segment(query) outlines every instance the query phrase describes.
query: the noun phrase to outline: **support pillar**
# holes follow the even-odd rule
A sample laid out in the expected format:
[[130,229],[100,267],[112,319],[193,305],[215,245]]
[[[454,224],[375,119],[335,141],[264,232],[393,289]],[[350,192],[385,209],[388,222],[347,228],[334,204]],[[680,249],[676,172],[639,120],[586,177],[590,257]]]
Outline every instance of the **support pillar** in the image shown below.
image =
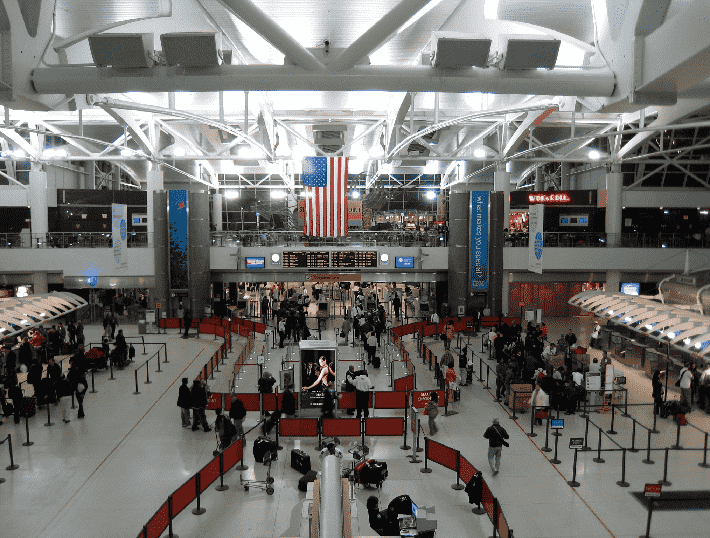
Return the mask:
[[213,194],[212,215],[212,222],[214,226],[216,231],[223,231],[222,215],[223,207],[223,196],[220,192],[216,192]]
[[452,315],[458,315],[459,306],[463,306],[466,313],[470,286],[468,281],[470,248],[469,243],[469,233],[470,229],[469,220],[471,195],[467,191],[453,187],[449,197],[449,226],[448,261],[448,302],[450,306]]
[[148,297],[154,304],[148,304],[148,308],[154,308],[156,303],[161,303],[160,316],[165,311],[170,318],[169,303],[169,229],[167,208],[168,200],[168,192],[160,191],[149,192],[148,200],[152,198],[153,218],[154,265],[155,285],[154,293]]
[[[50,194],[48,187],[48,182],[47,173],[41,170],[40,165],[32,164],[29,174],[29,191],[28,195],[30,206],[31,232],[33,235],[32,242],[33,248],[44,248],[47,240],[48,226],[48,210]],[[56,189],[54,189],[54,207],[56,204]]]
[[611,171],[606,174],[607,203],[606,210],[605,229],[607,236],[607,247],[618,247],[620,244],[620,238],[622,222],[622,197],[623,175],[620,171],[620,164],[612,164]]
[[544,181],[542,168],[538,167],[535,171],[534,187],[534,191],[539,192],[543,190]]
[[210,289],[210,250],[209,211],[209,195],[207,191],[190,192],[188,196],[189,204],[189,222],[188,241],[189,271],[189,295],[190,307],[194,317],[203,317],[205,313],[205,307],[210,307],[211,294]]
[[506,169],[505,163],[498,163],[497,168],[494,174],[494,189],[495,191],[504,193],[503,200],[503,224],[502,229],[509,228],[510,218],[510,193],[511,189],[510,174]]
[[48,279],[46,271],[40,271],[38,272],[33,272],[33,294],[48,294]]
[[620,290],[620,271],[606,271],[606,287],[605,291],[610,292],[618,293]]
[[120,183],[121,171],[119,166],[115,166],[113,169],[112,174],[112,190],[120,190],[121,188]]
[[[504,316],[508,316],[512,313],[510,311],[511,307],[509,303],[509,283],[511,275],[510,271],[504,271],[502,279],[501,298],[501,310]],[[512,305],[514,309],[517,305]],[[515,315],[515,311],[513,314]]]
[[570,190],[570,163],[564,161],[561,165],[561,190],[566,191]]
[[569,190],[576,190],[577,188],[577,182],[578,172],[581,168],[571,168],[570,170],[569,181]]
[[154,198],[152,193],[164,190],[163,189],[163,172],[159,170],[150,170],[147,174],[147,189],[148,193],[147,200],[147,212],[148,222],[147,226],[148,240],[148,244],[154,244],[154,228],[155,224],[154,219]]
[[504,220],[504,192],[491,192],[490,197],[489,238],[489,270],[488,305],[492,315],[497,316],[502,312],[503,264],[504,228],[503,224]]

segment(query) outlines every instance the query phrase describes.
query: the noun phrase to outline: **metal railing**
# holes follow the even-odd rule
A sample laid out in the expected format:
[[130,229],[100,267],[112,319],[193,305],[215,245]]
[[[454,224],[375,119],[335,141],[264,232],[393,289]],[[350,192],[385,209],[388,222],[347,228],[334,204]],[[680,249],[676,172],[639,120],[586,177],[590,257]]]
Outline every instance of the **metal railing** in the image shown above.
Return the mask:
[[349,235],[341,237],[307,237],[300,231],[262,231],[246,230],[244,231],[216,232],[211,233],[212,246],[219,247],[286,246],[375,246],[379,245],[390,246],[413,246],[432,247],[447,246],[448,233],[431,230],[422,232],[411,230],[389,230],[385,231],[353,230],[349,231]]
[[[0,233],[0,248],[112,248],[112,234],[104,232],[83,232],[79,233],[57,232],[51,232],[46,234]],[[146,232],[129,232],[127,236],[127,247],[132,248],[144,248],[152,245],[152,237]]]
[[[582,248],[689,248],[706,248],[710,246],[710,242],[703,235],[699,238],[688,234],[647,234],[641,233],[619,234],[608,234],[604,232],[543,232],[543,243],[545,247]],[[528,247],[528,234],[515,233],[506,235],[505,247]]]

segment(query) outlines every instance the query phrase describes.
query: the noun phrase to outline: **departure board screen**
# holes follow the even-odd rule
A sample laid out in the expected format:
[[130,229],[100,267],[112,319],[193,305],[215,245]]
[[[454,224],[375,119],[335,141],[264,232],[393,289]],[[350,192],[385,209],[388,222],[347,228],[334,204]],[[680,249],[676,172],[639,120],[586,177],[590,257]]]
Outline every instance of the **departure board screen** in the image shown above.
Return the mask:
[[329,251],[284,251],[282,259],[283,267],[286,268],[329,268]]
[[377,251],[340,251],[332,253],[332,267],[337,268],[354,268],[377,267]]

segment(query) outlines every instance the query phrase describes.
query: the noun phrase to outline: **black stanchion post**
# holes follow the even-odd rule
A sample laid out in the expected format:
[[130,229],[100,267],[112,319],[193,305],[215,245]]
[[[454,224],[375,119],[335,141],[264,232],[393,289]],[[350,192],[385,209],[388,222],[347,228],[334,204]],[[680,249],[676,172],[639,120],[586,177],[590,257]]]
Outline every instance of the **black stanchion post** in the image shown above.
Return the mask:
[[578,450],[576,449],[574,450],[573,469],[572,468],[573,472],[572,480],[567,482],[571,487],[579,487],[580,483],[576,480],[577,472],[577,464]]
[[193,509],[192,512],[193,515],[201,515],[207,512],[205,508],[201,507],[200,500],[200,489],[201,491],[200,482],[200,475],[198,472],[195,477],[196,491],[196,508]]
[[[24,446],[32,446],[34,443],[30,441],[29,434],[29,429],[28,418],[30,417],[25,416],[26,432],[26,442],[21,445]],[[707,441],[707,436],[706,439]]]
[[668,468],[669,448],[665,448],[664,462],[663,479],[658,481],[658,484],[665,486],[670,486],[673,484],[667,480]]
[[400,449],[404,450],[408,450],[412,447],[407,444],[407,425],[408,415],[407,410],[405,407],[404,416],[404,430],[403,445],[400,446]]
[[490,538],[498,538],[497,534],[499,519],[498,515],[499,507],[498,500],[494,496],[493,501],[493,516],[492,520],[493,526],[493,534]]
[[132,394],[140,394],[139,388],[138,385],[138,372],[136,369],[134,372],[136,391]]
[[479,373],[478,377],[481,384],[483,384],[482,367],[482,357],[479,357]]
[[419,469],[421,473],[425,473],[427,474],[432,472],[432,468],[428,468],[428,446],[429,440],[427,436],[425,434],[424,439],[424,461],[425,465],[424,468]]
[[630,485],[626,480],[625,476],[626,470],[626,448],[622,448],[622,475],[621,480],[616,482],[618,486],[623,487],[629,487]]
[[457,459],[456,480],[456,484],[451,484],[451,488],[455,490],[462,490],[466,487],[464,485],[460,483],[460,453],[461,452],[457,451]]
[[147,354],[145,346],[144,336],[141,336],[143,348],[143,355],[145,355]]
[[615,409],[613,401],[611,404],[611,422],[610,429],[605,433],[612,435],[618,434],[617,433],[614,429],[614,421],[616,412]]
[[655,462],[650,458],[651,454],[650,452],[651,450],[651,434],[652,434],[651,430],[648,431],[647,452],[646,459],[642,460],[643,463],[648,464],[654,464]]
[[697,465],[703,468],[707,468],[710,467],[710,464],[707,463],[708,440],[708,433],[705,433],[704,438],[703,459],[703,461]]
[[585,395],[584,405],[583,408],[583,412],[581,416],[584,418],[588,418],[589,417],[588,410],[588,403],[586,397],[586,393]]
[[98,392],[95,389],[95,381],[94,376],[95,370],[93,367],[91,370],[91,390],[88,392],[93,394]]
[[167,348],[166,344],[162,344],[163,348],[164,359],[163,363],[169,363],[167,353]]
[[605,461],[601,456],[602,431],[601,428],[598,428],[598,440],[597,457],[592,459],[594,462],[599,463],[604,463]]
[[556,464],[556,465],[561,463],[561,462],[558,458],[558,447],[559,437],[555,437],[555,441],[554,458],[550,460],[551,463]]
[[637,453],[639,451],[635,446],[636,425],[637,423],[635,419],[632,419],[632,433],[631,448],[629,448],[629,451],[633,453]]
[[242,444],[242,457],[239,462],[234,468],[239,471],[243,471],[248,469],[248,467],[244,464],[243,460],[244,450],[244,438],[243,438],[238,441]]
[[[556,430],[551,434],[554,435],[556,437],[558,437],[562,435],[562,433],[558,431],[560,430]],[[556,419],[559,419],[560,409],[559,411],[559,407],[556,411]],[[549,416],[549,407],[548,409],[548,418]]]
[[490,369],[487,364],[486,367],[486,387],[484,388],[488,389],[490,388],[489,385]]
[[8,434],[7,438],[8,442],[9,453],[10,459],[10,465],[6,467],[6,470],[11,471],[11,470],[15,470],[19,468],[19,466],[14,463],[14,458],[12,444],[12,435]]
[[680,433],[681,425],[680,420],[676,419],[677,421],[676,443],[676,444],[671,447],[672,448],[676,450],[682,450],[683,448],[680,444]]
[[110,370],[110,375],[109,380],[115,380],[114,374],[113,371],[113,362],[109,359],[108,359]]
[[650,531],[651,519],[652,515],[654,498],[649,496],[648,501],[648,511],[647,520],[646,531],[645,535],[644,535],[639,538],[650,538],[650,534],[649,536]]
[[156,372],[161,372],[161,367],[160,354],[160,350],[159,348],[157,355],[157,364],[158,366]]
[[661,432],[656,428],[657,424],[657,419],[658,413],[656,413],[655,404],[654,405],[654,411],[653,416],[654,418],[653,427],[651,431],[650,429],[651,433],[657,434]]
[[50,412],[51,405],[48,401],[46,406],[47,408],[47,423],[45,423],[45,426],[49,427],[54,425],[53,421],[52,423],[51,420],[51,410]]
[[530,437],[536,437],[537,435],[534,431],[534,425],[536,414],[536,407],[533,405],[531,408],[530,433],[526,434]]
[[550,425],[549,414],[546,423],[545,441],[545,445],[541,450],[541,451],[546,452],[551,452],[552,450],[549,446],[549,437]]
[[224,484],[223,480],[224,474],[224,468],[223,455],[222,451],[219,455],[220,478],[220,483],[215,489],[218,491],[225,491],[229,489],[229,486]]
[[74,392],[72,392],[71,397],[72,400],[71,409],[76,409],[75,401],[75,397]]
[[581,450],[586,452],[591,450],[591,447],[588,446],[588,442],[589,422],[590,420],[588,415],[587,414],[585,421],[585,430],[584,441],[584,445],[581,449]]
[[628,389],[624,389],[624,411],[621,416],[627,418],[631,416],[628,412]]
[[[168,522],[168,529],[169,531],[168,538],[179,538],[179,536],[173,533],[173,528],[172,524],[173,520],[173,495],[171,494],[168,498],[168,511],[169,515]],[[144,534],[145,538],[147,538],[147,534]]]
[[145,365],[146,369],[146,380],[144,384],[150,384],[152,383],[149,378],[149,359],[146,363]]

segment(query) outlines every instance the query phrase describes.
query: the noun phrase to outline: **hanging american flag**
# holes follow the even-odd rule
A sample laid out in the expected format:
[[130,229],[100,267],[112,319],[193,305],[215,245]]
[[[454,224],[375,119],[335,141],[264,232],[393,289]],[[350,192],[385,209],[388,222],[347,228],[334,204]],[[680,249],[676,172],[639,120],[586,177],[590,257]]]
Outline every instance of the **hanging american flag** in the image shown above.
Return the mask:
[[306,209],[304,229],[304,234],[308,236],[333,237],[348,235],[347,195],[348,169],[348,157],[306,157],[303,162],[303,184],[306,197]]

